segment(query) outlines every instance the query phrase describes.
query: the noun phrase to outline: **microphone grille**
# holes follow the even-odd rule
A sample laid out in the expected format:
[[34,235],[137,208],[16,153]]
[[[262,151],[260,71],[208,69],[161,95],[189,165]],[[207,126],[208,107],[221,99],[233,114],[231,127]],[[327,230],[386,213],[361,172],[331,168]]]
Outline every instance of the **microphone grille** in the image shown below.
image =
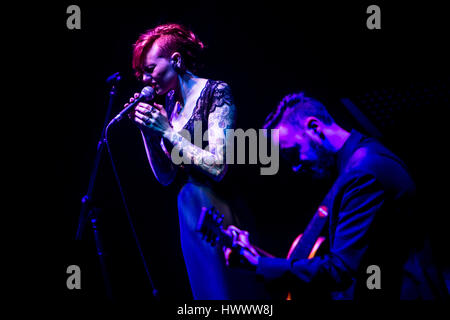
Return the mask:
[[152,99],[154,94],[154,90],[151,86],[147,86],[143,88],[140,94],[142,96],[148,99]]

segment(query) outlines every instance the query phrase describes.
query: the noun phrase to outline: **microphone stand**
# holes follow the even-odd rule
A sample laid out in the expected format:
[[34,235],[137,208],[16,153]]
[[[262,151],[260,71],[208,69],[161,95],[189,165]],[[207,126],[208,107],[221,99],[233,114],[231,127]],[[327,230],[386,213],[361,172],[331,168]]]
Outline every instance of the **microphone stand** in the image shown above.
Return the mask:
[[112,84],[109,96],[110,96],[101,137],[97,145],[97,150],[93,168],[90,176],[87,194],[81,200],[82,204],[76,236],[76,240],[81,240],[87,219],[90,219],[91,224],[93,231],[97,252],[99,259],[107,296],[112,301],[112,296],[111,287],[104,257],[104,252],[99,230],[96,223],[98,218],[99,208],[92,208],[92,196],[102,154],[105,145],[109,154],[112,167],[122,200],[133,235],[137,247],[152,291],[153,297],[158,301],[160,300],[159,293],[155,286],[150,274],[149,269],[135,230],[120,181],[109,146],[107,138],[107,133],[110,126],[121,118],[117,117],[109,121],[114,99],[117,93],[116,86],[120,79],[119,73],[115,73],[107,79],[107,83]]
[[116,87],[121,78],[118,72],[107,78],[107,83],[112,84],[109,96],[109,100],[101,136],[97,146],[96,154],[93,167],[90,176],[87,193],[81,198],[81,207],[75,240],[81,240],[86,224],[87,220],[90,220],[94,236],[95,243],[99,260],[107,297],[112,301],[112,291],[104,257],[105,254],[101,238],[97,224],[99,209],[92,206],[92,197],[101,159],[105,144],[105,130],[108,124],[112,108],[117,91]]

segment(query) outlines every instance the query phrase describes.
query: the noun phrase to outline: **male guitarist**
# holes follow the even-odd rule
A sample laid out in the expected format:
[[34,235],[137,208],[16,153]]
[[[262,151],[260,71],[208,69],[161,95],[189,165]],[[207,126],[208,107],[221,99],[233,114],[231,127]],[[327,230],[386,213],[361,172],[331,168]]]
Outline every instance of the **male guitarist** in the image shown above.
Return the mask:
[[321,204],[322,217],[326,217],[327,223],[322,226],[328,247],[325,253],[308,259],[294,251],[289,259],[260,256],[254,246],[249,243],[248,233],[230,225],[226,232],[234,237],[234,242],[247,250],[225,250],[225,257],[228,263],[236,258],[256,270],[256,274],[263,279],[274,290],[281,292],[303,292],[302,297],[312,297],[319,292],[332,299],[434,299],[444,296],[446,290],[440,276],[432,264],[428,242],[421,236],[423,232],[419,227],[417,217],[414,213],[415,201],[415,185],[402,161],[376,140],[366,136],[355,130],[346,131],[335,122],[323,104],[300,93],[286,96],[268,117],[264,126],[267,129],[279,129],[279,145],[282,155],[291,162],[293,170],[309,172],[319,179],[335,174],[337,178]]

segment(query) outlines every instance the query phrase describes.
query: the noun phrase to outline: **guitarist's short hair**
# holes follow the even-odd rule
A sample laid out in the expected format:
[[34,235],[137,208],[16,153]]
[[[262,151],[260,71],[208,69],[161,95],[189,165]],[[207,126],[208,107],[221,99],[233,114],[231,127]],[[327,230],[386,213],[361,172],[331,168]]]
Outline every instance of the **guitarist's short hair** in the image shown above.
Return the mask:
[[264,123],[263,129],[272,129],[282,122],[285,122],[295,126],[300,126],[300,119],[303,119],[309,116],[313,116],[317,118],[327,125],[331,125],[335,122],[326,108],[321,102],[313,98],[305,96],[303,92],[287,94],[280,102],[274,111],[269,114]]

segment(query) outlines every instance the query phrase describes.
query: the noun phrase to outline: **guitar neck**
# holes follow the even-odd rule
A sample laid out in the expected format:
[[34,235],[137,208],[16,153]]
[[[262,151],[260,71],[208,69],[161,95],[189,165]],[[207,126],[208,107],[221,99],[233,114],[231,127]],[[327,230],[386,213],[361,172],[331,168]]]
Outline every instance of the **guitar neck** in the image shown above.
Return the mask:
[[222,229],[219,230],[221,231],[217,233],[218,235],[218,236],[215,240],[215,242],[221,246],[224,246],[228,248],[232,248],[233,246],[233,237],[229,235]]
[[[219,230],[221,231],[217,233],[218,237],[214,239],[215,243],[221,246],[224,246],[228,248],[232,248],[233,246],[233,237],[229,235],[222,229]],[[275,256],[260,248],[254,245],[253,246],[260,255],[268,257],[274,258]]]
[[[204,239],[214,245],[218,244],[222,247],[233,248],[233,236],[225,232],[222,223],[223,217],[212,207],[208,208],[203,208],[197,223],[196,231],[201,233]],[[267,252],[255,246],[253,246],[261,255],[269,257],[275,257]]]

